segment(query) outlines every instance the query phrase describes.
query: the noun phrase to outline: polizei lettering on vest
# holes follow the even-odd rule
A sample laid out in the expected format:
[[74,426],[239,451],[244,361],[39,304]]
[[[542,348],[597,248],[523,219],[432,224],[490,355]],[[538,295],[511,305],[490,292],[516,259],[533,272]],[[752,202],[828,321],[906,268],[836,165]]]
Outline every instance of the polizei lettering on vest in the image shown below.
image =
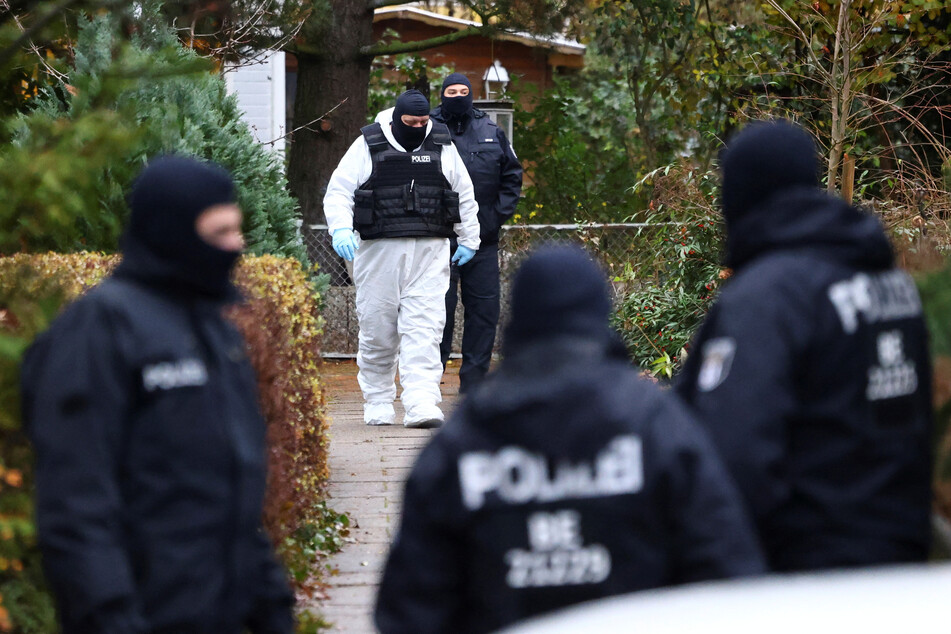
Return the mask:
[[552,464],[543,456],[516,446],[506,446],[494,453],[474,452],[463,454],[459,459],[458,465],[463,501],[471,511],[483,507],[487,495],[494,494],[502,501],[509,504],[520,504],[530,502],[546,502],[634,493],[643,487],[642,439],[635,435],[616,436],[590,462],[582,461],[576,462],[562,461]]
[[411,159],[412,163],[431,163],[431,155],[412,155]]

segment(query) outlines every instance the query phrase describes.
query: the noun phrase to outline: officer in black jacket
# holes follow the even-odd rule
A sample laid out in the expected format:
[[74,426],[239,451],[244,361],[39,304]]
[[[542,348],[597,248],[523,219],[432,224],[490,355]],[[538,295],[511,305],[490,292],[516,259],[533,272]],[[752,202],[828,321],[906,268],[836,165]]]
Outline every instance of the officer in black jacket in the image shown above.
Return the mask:
[[265,486],[265,426],[256,401],[256,381],[240,335],[221,315],[222,307],[238,298],[228,276],[242,249],[241,218],[230,176],[222,168],[183,157],[164,157],[149,164],[136,181],[130,197],[132,212],[123,242],[124,258],[114,275],[71,305],[27,352],[22,371],[24,421],[36,452],[36,514],[46,574],[57,601],[64,634],[110,634],[163,633],[189,634],[288,633],[293,630],[293,597],[260,524]]
[[[464,74],[452,73],[443,81],[441,105],[431,113],[432,119],[447,125],[472,180],[478,205],[481,244],[479,252],[466,264],[452,268],[449,292],[446,296],[446,320],[441,347],[443,366],[448,361],[452,345],[457,294],[457,287],[461,286],[461,295],[464,311],[462,346],[462,361],[459,372],[460,392],[464,393],[481,380],[489,370],[500,312],[500,293],[498,251],[500,226],[514,214],[522,187],[522,168],[504,132],[481,110],[474,108],[470,82]],[[457,248],[453,240],[452,249]]]
[[701,327],[677,388],[705,424],[749,505],[772,569],[786,571],[924,560],[929,548],[931,380],[926,331],[918,295],[911,279],[895,267],[890,245],[878,220],[819,190],[817,152],[810,135],[790,122],[753,123],[726,147],[721,159],[723,212],[727,229],[726,264],[736,270]]
[[637,590],[701,580],[755,574],[764,570],[759,548],[737,492],[706,437],[677,399],[637,376],[609,323],[610,303],[605,276],[579,247],[549,247],[528,259],[515,277],[511,323],[505,334],[505,356],[500,366],[469,394],[449,422],[422,451],[407,482],[400,530],[390,551],[376,605],[376,623],[382,634],[490,631],[528,617],[574,603]]

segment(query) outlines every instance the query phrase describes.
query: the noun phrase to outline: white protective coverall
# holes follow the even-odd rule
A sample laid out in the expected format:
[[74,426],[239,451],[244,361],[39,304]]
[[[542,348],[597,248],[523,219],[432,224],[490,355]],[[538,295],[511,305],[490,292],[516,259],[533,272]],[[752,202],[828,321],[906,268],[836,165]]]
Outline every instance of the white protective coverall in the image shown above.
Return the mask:
[[[432,405],[441,401],[439,385],[443,370],[439,347],[445,322],[445,298],[450,278],[450,254],[448,238],[388,238],[362,241],[354,256],[353,275],[356,288],[356,310],[359,323],[358,380],[367,404],[392,403],[396,397],[395,374],[398,361],[403,404],[409,418],[414,407]],[[350,147],[331,176],[323,202],[330,234],[336,229],[353,227],[354,192],[372,176],[372,161],[369,147],[362,135]],[[455,145],[441,146],[441,168],[452,189],[459,194],[460,223],[453,225],[459,244],[478,251],[480,243],[480,231],[472,182]],[[391,129],[392,111],[392,107],[376,116],[390,145],[399,150],[406,151],[394,138]],[[427,137],[434,126],[431,120],[427,125]]]

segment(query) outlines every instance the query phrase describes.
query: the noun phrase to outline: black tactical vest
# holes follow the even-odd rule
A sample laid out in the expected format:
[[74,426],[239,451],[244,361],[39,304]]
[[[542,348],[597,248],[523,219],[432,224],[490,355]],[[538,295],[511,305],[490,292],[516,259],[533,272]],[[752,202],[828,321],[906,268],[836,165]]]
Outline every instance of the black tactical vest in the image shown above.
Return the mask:
[[447,126],[433,121],[433,127],[420,149],[415,152],[398,151],[390,145],[384,134],[380,123],[374,123],[360,129],[370,148],[373,167],[369,179],[354,192],[354,227],[363,240],[402,237],[453,237],[453,223],[460,222],[458,193],[453,191],[442,171],[441,162],[442,147],[452,143]]

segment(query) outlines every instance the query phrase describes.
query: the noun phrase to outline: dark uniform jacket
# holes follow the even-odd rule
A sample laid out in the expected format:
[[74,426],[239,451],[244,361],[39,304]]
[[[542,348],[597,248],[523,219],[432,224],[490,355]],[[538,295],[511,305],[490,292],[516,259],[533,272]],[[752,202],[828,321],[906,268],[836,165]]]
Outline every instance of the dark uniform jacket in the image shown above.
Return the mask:
[[158,632],[225,634],[244,632],[288,633],[292,628],[292,597],[261,526],[261,514],[265,483],[265,426],[256,401],[256,382],[239,333],[221,317],[221,302],[185,296],[127,278],[112,277],[74,303],[30,349],[23,364],[24,420],[36,450],[36,497],[39,538],[47,576],[56,595],[65,632],[101,633]]
[[500,227],[514,214],[521,190],[523,170],[505,134],[483,111],[473,108],[471,117],[449,121],[439,106],[430,114],[433,120],[448,125],[452,137],[473,182],[475,198],[479,206],[480,237],[482,245],[498,244]]
[[696,337],[677,389],[705,424],[752,511],[771,566],[780,571],[923,560],[929,544],[931,381],[926,333],[917,292],[909,276],[894,268],[890,246],[878,220],[811,188],[796,190],[764,211],[739,219],[728,237],[728,264],[736,269]]
[[636,376],[619,345],[562,337],[507,357],[499,370],[482,381],[420,455],[406,486],[402,525],[391,550],[378,595],[375,623],[383,633],[483,632],[566,605],[625,592],[693,581],[758,573],[764,569],[758,547],[735,490],[706,438],[677,400]]

